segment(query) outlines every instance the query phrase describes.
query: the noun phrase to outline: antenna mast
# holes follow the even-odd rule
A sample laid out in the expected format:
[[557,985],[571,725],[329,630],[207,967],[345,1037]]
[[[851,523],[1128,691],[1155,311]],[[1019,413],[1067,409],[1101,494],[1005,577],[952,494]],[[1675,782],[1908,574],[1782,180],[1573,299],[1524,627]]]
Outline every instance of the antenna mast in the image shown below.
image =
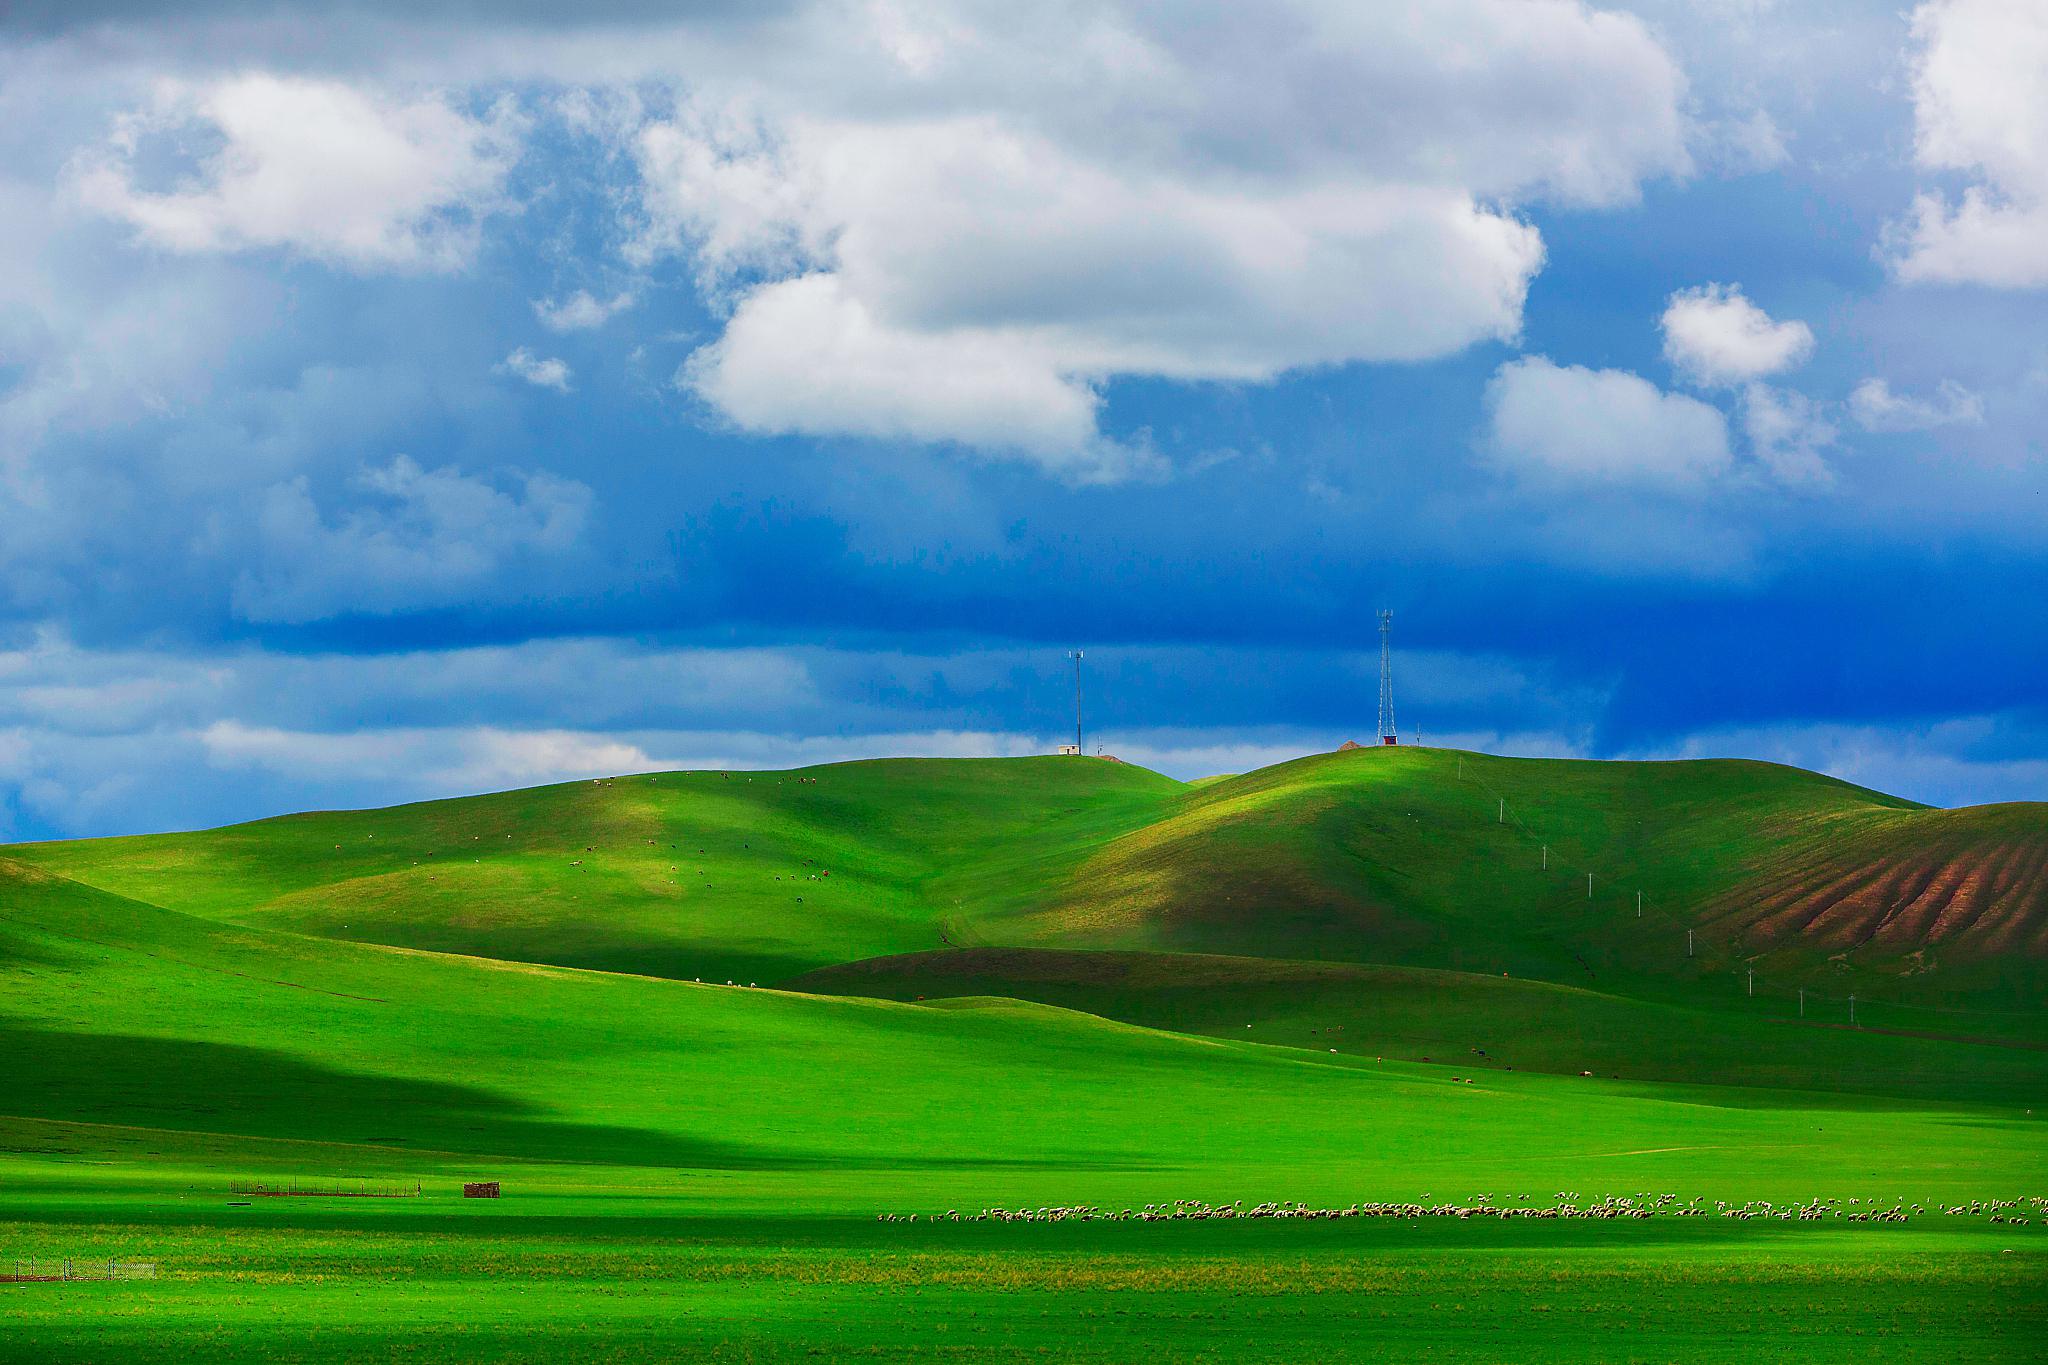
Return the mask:
[[1077,755],[1085,752],[1083,747],[1082,708],[1082,677],[1081,666],[1084,652],[1077,649],[1068,652],[1074,664],[1075,712],[1076,738],[1075,749]]
[[1390,634],[1393,611],[1383,609],[1378,613],[1381,650],[1379,706],[1379,731],[1383,745],[1395,745],[1397,740],[1391,672]]

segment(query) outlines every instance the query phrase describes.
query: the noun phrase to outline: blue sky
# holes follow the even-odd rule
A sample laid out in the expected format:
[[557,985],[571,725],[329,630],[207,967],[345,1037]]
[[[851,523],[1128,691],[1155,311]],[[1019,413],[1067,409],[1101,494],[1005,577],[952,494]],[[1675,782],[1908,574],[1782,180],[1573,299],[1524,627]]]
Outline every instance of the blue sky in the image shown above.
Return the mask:
[[1038,753],[1069,726],[1065,649],[1087,649],[1094,744],[1183,776],[1244,768],[1371,734],[1378,607],[1395,609],[1403,730],[1495,751],[1611,757],[1755,756],[1799,763],[1940,804],[2041,797],[2048,766],[2048,11],[2012,0],[1932,0],[1909,10],[1827,0],[1453,0],[1408,8],[1325,2],[1019,7],[948,0],[736,5],[360,3],[321,8],[205,0],[167,20],[124,0],[18,5],[0,24],[0,837],[27,838],[173,827],[670,765],[773,765],[884,753]]

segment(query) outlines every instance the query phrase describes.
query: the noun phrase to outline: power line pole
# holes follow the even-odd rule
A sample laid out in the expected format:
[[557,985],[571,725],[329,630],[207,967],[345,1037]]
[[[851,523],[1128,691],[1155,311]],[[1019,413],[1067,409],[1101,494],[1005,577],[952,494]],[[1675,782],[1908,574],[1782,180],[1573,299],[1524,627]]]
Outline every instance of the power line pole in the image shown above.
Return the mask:
[[1747,993],[1749,997],[1753,998],[1754,994],[1754,972],[1752,967],[1747,971],[1748,987]]
[[1587,897],[1590,901],[1593,896],[1593,888],[1594,876],[1590,871],[1587,875]]
[[1688,928],[1687,935],[1687,944],[1688,958],[1694,957],[1694,931]]
[[1800,988],[1798,994],[1798,1016],[1803,1019],[1804,1015],[1804,993],[1803,988]]
[[1383,745],[1394,745],[1397,741],[1391,674],[1390,633],[1393,614],[1391,610],[1383,609],[1378,614],[1381,651],[1379,710],[1379,730]]
[[1542,846],[1542,866],[1543,870],[1547,870],[1547,843]]
[[1082,697],[1082,667],[1083,651],[1077,649],[1068,652],[1074,664],[1075,717],[1076,733],[1075,747],[1077,755],[1083,754]]
[[1504,798],[1500,798],[1497,813],[1497,823],[1504,823],[1504,813],[1505,803]]
[[1855,997],[1853,993],[1849,997],[1848,1001],[1849,1009],[1849,1021],[1853,1027],[1855,1023]]
[[1639,920],[1642,916],[1642,893],[1640,889],[1636,893],[1636,916]]

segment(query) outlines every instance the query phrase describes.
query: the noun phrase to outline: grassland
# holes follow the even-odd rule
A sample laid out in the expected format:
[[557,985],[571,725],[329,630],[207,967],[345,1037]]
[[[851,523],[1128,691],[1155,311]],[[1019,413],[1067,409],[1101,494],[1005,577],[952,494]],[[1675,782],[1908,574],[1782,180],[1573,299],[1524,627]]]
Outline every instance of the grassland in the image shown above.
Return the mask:
[[[2048,1194],[2040,1011],[2011,996],[2032,978],[2024,857],[1995,912],[1926,940],[1912,976],[1891,944],[1845,965],[1729,914],[1730,887],[1839,847],[1847,865],[1913,856],[1927,812],[1818,778],[1755,765],[1586,773],[1471,758],[1373,754],[1186,787],[1133,768],[1079,761],[853,765],[788,774],[663,774],[380,811],[298,816],[220,831],[0,851],[0,1272],[14,1256],[155,1259],[156,1282],[0,1285],[0,1360],[41,1360],[1429,1360],[2033,1359],[2048,1333],[2048,1227],[1937,1213],[1941,1204]],[[929,1221],[947,1209],[1200,1200],[1556,1200],[1562,1195],[1924,1206],[1910,1222],[1369,1220],[1023,1224]],[[1732,995],[1727,971],[1635,942],[1633,903],[1586,907],[1518,864],[1529,843],[1645,881],[1672,927],[1695,915],[1719,945],[1741,938],[1784,980],[1896,984],[1895,1015],[1853,1032]],[[239,1199],[236,1180],[421,1182],[417,1200]],[[462,1180],[503,1179],[498,1203],[456,1198]],[[1227,958],[1179,951],[1249,937],[1263,950]],[[1481,818],[1466,807],[1505,799],[1527,826]],[[2040,836],[2008,811],[1997,847]]]

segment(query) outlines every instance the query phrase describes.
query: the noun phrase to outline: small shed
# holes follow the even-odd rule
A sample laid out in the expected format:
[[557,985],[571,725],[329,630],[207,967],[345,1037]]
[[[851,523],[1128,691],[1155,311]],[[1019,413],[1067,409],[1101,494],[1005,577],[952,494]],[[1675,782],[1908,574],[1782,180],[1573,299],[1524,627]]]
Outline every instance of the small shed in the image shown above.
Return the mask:
[[464,1183],[462,1195],[466,1198],[478,1198],[497,1199],[501,1196],[500,1182],[495,1181]]

